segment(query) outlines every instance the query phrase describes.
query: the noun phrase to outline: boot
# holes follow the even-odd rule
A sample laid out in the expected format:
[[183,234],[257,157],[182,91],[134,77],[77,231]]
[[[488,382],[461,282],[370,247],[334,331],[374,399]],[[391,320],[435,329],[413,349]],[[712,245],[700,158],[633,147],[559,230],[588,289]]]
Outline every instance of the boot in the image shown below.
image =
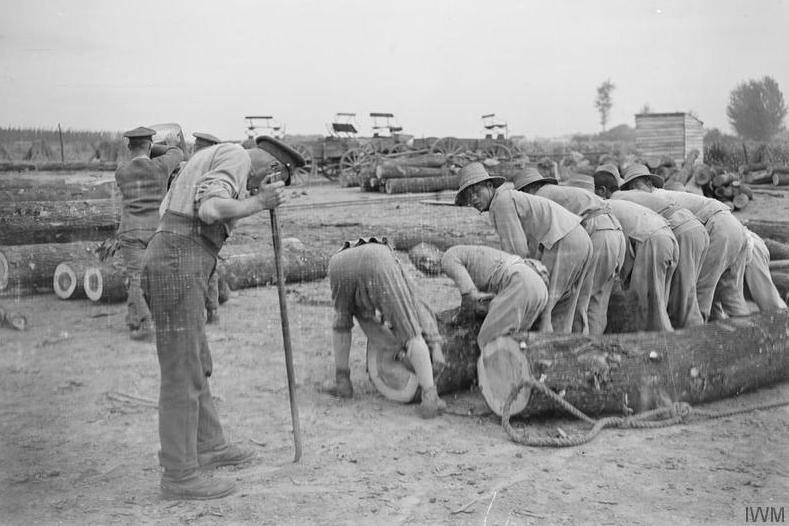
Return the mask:
[[333,396],[350,399],[353,398],[353,389],[350,377],[350,369],[336,369],[335,385],[327,389],[327,392]]
[[236,487],[235,483],[231,481],[219,479],[209,478],[199,474],[196,470],[189,470],[187,473],[175,475],[168,474],[166,470],[160,482],[161,494],[164,499],[193,500],[208,500],[222,498],[229,495],[235,491]]
[[208,309],[206,315],[206,323],[209,324],[217,323],[218,322],[220,317],[218,311],[218,309]]
[[439,397],[435,386],[430,387],[422,390],[422,400],[418,410],[421,417],[425,419],[434,418],[443,412],[447,407],[445,402]]
[[155,335],[153,324],[150,320],[144,320],[139,327],[130,329],[130,339],[137,341],[145,341],[149,342],[154,341]]
[[209,452],[198,453],[198,459],[201,469],[206,470],[214,469],[224,466],[234,466],[244,464],[254,459],[255,455],[252,450],[244,449],[234,444],[226,444],[218,448]]

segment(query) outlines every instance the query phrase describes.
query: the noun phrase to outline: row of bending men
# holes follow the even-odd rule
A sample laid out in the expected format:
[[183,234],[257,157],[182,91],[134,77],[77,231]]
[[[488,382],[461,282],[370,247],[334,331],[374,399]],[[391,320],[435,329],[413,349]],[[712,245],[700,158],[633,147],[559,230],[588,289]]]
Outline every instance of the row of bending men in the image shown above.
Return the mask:
[[[640,163],[629,166],[622,178],[615,164],[600,165],[594,176],[595,193],[576,187],[558,185],[558,180],[527,168],[510,184],[498,176],[489,174],[481,163],[472,163],[463,168],[455,204],[487,212],[504,250],[481,246],[454,246],[445,252],[441,266],[461,292],[461,307],[487,313],[476,340],[481,350],[501,335],[533,329],[548,332],[602,334],[607,326],[608,301],[617,278],[637,296],[636,326],[641,330],[666,331],[698,325],[712,319],[750,314],[744,295],[745,286],[760,310],[787,309],[771,279],[768,266],[769,256],[764,242],[740,223],[723,203],[695,194],[662,190],[661,180]],[[335,311],[333,324],[336,378],[333,394],[352,398],[349,363],[351,319],[356,318],[369,340],[394,341],[405,348],[423,391],[422,416],[434,417],[445,407],[435,391],[434,378],[445,364],[437,324],[429,308],[415,295],[415,288],[386,243],[375,239],[347,243],[330,261],[329,275]]]

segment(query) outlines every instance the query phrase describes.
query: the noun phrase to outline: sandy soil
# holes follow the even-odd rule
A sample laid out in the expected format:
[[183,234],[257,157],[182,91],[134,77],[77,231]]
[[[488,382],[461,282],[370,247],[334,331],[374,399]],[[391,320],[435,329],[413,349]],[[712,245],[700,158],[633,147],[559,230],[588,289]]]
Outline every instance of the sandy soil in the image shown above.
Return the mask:
[[[338,401],[320,392],[319,386],[333,380],[328,282],[287,285],[304,455],[295,465],[276,287],[237,291],[221,309],[221,323],[207,328],[216,366],[212,382],[228,437],[258,451],[259,461],[245,469],[220,469],[214,476],[236,479],[240,491],[225,499],[206,502],[177,502],[160,500],[156,403],[159,379],[154,344],[129,341],[124,326],[124,306],[57,300],[52,294],[1,300],[4,305],[27,314],[31,326],[26,333],[0,329],[0,524],[53,524],[496,524],[745,524],[747,506],[774,506],[776,512],[789,506],[789,407],[652,431],[607,431],[586,446],[564,449],[535,449],[513,444],[474,390],[447,397],[452,414],[430,421],[419,420],[414,407],[389,402],[377,393],[365,375],[364,335],[355,328],[351,375],[357,392],[353,401]],[[282,233],[331,250],[344,239],[373,234],[381,226],[454,234],[490,232],[485,218],[472,210],[419,204],[422,199],[450,198],[447,194],[376,201],[381,197],[321,184],[291,189],[293,208],[281,210]],[[438,310],[454,306],[460,299],[447,277],[424,277],[400,254],[430,304]],[[785,383],[709,406],[719,410],[789,399],[789,384]],[[765,195],[742,216],[771,218],[786,217],[788,200]],[[535,433],[573,432],[579,425],[568,418],[555,417],[524,423]],[[245,223],[237,238],[270,247],[266,217]],[[309,203],[348,200],[356,204],[315,209]]]

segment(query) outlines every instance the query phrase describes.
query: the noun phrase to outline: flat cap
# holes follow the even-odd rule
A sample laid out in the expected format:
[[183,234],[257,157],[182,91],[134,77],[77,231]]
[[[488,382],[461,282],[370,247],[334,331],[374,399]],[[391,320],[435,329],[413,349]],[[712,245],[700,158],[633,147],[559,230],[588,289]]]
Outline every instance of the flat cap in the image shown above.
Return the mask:
[[123,136],[127,138],[140,138],[153,137],[157,132],[153,129],[141,126],[131,130],[124,132]]
[[192,134],[195,139],[198,139],[213,144],[217,144],[223,142],[218,138],[210,134],[201,132],[195,132]]

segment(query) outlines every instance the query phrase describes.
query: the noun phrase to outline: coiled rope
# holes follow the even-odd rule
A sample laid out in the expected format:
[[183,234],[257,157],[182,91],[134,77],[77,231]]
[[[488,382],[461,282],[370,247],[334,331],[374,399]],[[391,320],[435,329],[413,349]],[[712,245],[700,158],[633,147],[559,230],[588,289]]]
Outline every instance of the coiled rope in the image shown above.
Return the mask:
[[[605,428],[632,429],[656,429],[684,423],[691,417],[699,417],[705,419],[715,419],[760,410],[764,410],[789,405],[789,400],[723,411],[714,411],[697,409],[684,402],[677,402],[670,406],[657,409],[626,417],[607,417],[599,419],[593,419],[581,411],[541,382],[530,380],[524,380],[513,389],[502,408],[502,425],[512,440],[517,443],[533,447],[568,447],[577,446],[590,442]],[[531,388],[543,394],[569,413],[592,426],[589,431],[564,437],[531,436],[525,431],[519,431],[513,428],[510,423],[512,405],[520,392],[527,388]]]

